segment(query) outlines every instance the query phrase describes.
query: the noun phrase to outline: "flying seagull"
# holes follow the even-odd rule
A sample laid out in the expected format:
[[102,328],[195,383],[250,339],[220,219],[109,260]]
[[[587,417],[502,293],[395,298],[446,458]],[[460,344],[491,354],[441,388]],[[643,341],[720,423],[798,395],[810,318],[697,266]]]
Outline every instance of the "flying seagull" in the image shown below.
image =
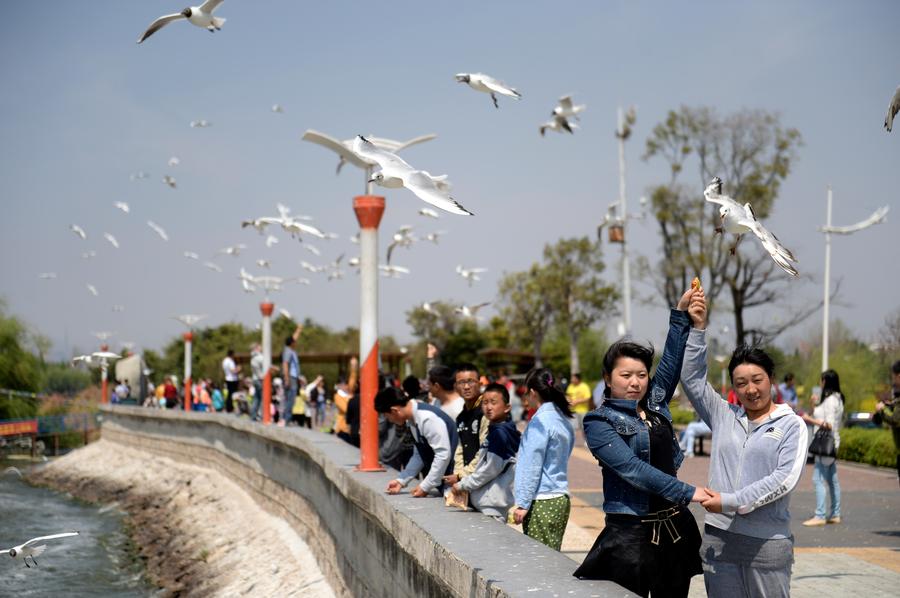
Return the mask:
[[73,232],[79,237],[83,240],[85,240],[87,236],[83,228],[76,224],[70,224],[69,229]]
[[522,96],[517,90],[494,78],[481,73],[460,73],[455,75],[457,82],[468,84],[474,90],[490,94],[494,104],[495,108],[499,108],[498,100],[495,94],[499,94],[521,100]]
[[279,308],[279,314],[283,317],[290,320],[292,319],[292,317],[291,313],[287,310],[283,308]]
[[217,254],[231,255],[231,256],[235,257],[239,256],[241,251],[248,247],[244,244],[240,243],[235,245],[226,247],[218,251]]
[[176,179],[173,177],[169,175],[165,175],[163,178],[163,182],[169,186],[171,188],[175,189],[177,186]]
[[473,282],[481,280],[478,274],[487,272],[487,268],[468,268],[470,269],[463,268],[460,264],[456,268],[456,273],[466,280],[467,280],[469,286],[472,286]]
[[130,180],[132,181],[141,180],[149,178],[149,174],[143,171],[139,171],[136,173],[134,173],[130,175]]
[[57,274],[54,272],[45,272],[38,275],[39,279],[46,280],[52,280],[57,278]]
[[46,544],[36,545],[35,544],[42,541],[74,536],[80,535],[78,532],[65,532],[46,536],[42,536],[30,539],[26,542],[15,547],[0,551],[0,554],[5,553],[15,560],[21,559],[29,569],[32,566],[27,563],[29,556],[36,567],[37,563],[34,557],[42,555],[46,548]]
[[271,248],[271,247],[279,242],[278,238],[273,235],[268,235],[265,241],[267,248]]
[[87,290],[95,297],[99,295],[99,293],[95,286],[87,282],[86,286]]
[[378,269],[382,272],[382,275],[387,277],[394,278],[401,278],[401,275],[409,274],[410,270],[404,267],[395,265],[389,265],[381,264],[383,265],[378,265]]
[[464,305],[455,308],[455,312],[461,314],[462,316],[467,318],[478,319],[477,312],[482,308],[486,306],[490,305],[490,301],[472,306]]
[[184,251],[183,253],[184,257],[195,260],[199,260],[200,258],[199,254],[196,253],[191,251]]
[[172,156],[168,161],[168,163],[167,163],[169,167],[174,167],[179,165],[180,164],[180,160],[177,156]]
[[111,233],[105,232],[104,231],[103,235],[106,240],[115,248],[119,249],[119,244],[117,240]]
[[284,113],[284,111],[283,107],[279,104],[275,104],[271,107],[271,111],[274,113]]
[[260,234],[264,234],[266,227],[272,224],[281,224],[281,219],[276,217],[262,217],[254,219],[241,221],[241,228],[252,227]]
[[884,123],[884,127],[888,132],[892,132],[892,126],[894,118],[900,110],[900,86],[898,86],[893,95],[889,104]]
[[426,207],[419,209],[418,214],[423,216],[438,219],[440,215],[434,210],[430,208]]
[[154,21],[137,41],[138,45],[150,36],[163,27],[174,21],[186,19],[192,24],[198,27],[205,28],[211,32],[220,30],[226,19],[213,16],[213,12],[223,0],[208,0],[199,6],[186,8],[179,13],[170,14],[160,17]]
[[118,209],[127,214],[128,213],[130,212],[130,207],[126,202],[118,201],[113,204],[117,209]]
[[209,261],[203,263],[203,265],[212,270],[216,272],[220,273],[223,271],[221,267],[214,263]]
[[542,137],[545,136],[546,131],[549,130],[559,132],[565,131],[571,134],[575,133],[573,129],[578,128],[577,124],[569,122],[568,118],[562,115],[554,114],[552,120],[551,120],[543,124],[538,128]]
[[380,149],[360,135],[354,141],[354,152],[364,158],[377,163],[381,169],[380,173],[383,179],[399,179],[404,187],[411,191],[422,200],[436,207],[455,214],[464,215],[474,215],[450,196],[448,191],[440,189],[431,175],[426,172],[414,169],[407,163],[396,155],[385,150]]
[[796,257],[770,232],[758,221],[750,204],[746,202],[743,207],[731,198],[722,194],[722,180],[718,177],[714,177],[704,192],[705,200],[720,205],[719,211],[721,226],[716,229],[717,234],[727,232],[736,235],[735,243],[729,251],[734,255],[737,244],[744,233],[751,232],[757,237],[775,262],[784,270],[792,276],[797,276],[798,272],[790,262],[797,262]]
[[434,243],[434,244],[438,244],[439,238],[442,234],[443,235],[447,233],[444,231],[434,231],[436,232],[429,233],[425,235],[424,240],[430,241]]
[[212,124],[211,122],[204,119],[200,119],[198,120],[193,120],[189,123],[191,128],[206,128],[211,126]]
[[[341,141],[322,133],[310,129],[305,132],[302,139],[330,149],[339,155],[339,161],[335,174],[339,174],[344,164],[348,162],[364,170],[375,167],[377,162],[356,154],[353,149],[354,139]],[[428,134],[404,141],[368,136],[368,140],[377,147],[392,153],[397,153],[406,148],[436,138],[436,134]]]
[[312,245],[307,243],[308,244],[304,244],[304,248],[314,255],[318,257],[319,256],[321,256],[321,251],[316,247]]
[[271,263],[268,260],[264,259],[257,259],[255,263],[257,264],[257,266],[269,269],[271,267]]
[[166,241],[170,240],[166,232],[162,227],[151,220],[147,220],[147,224],[162,240]]
[[586,105],[574,105],[570,95],[567,95],[560,98],[557,105],[552,112],[552,116],[561,116],[567,118],[574,118],[579,121],[578,114],[582,112],[586,109]]
[[124,305],[118,304],[114,304],[111,309],[114,312],[120,313],[125,311],[125,309]]
[[400,227],[397,232],[392,235],[392,241],[387,248],[386,261],[389,266],[394,248],[399,246],[409,248],[417,238],[412,233],[412,227],[408,225],[405,225]]
[[184,314],[176,316],[172,316],[173,319],[177,320],[183,324],[188,328],[191,328],[200,321],[208,317],[206,314]]
[[94,257],[96,257],[96,251],[94,250],[88,250],[90,251],[83,252],[80,256],[84,259],[90,259]]

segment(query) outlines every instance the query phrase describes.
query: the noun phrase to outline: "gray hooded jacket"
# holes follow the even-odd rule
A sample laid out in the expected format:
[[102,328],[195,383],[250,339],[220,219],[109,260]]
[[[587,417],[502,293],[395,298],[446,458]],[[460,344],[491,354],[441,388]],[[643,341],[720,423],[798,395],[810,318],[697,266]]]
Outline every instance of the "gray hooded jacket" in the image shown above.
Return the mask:
[[766,539],[791,538],[789,504],[790,493],[799,481],[807,457],[808,433],[805,424],[787,404],[780,404],[763,422],[751,423],[743,408],[731,405],[721,398],[707,381],[707,352],[705,331],[692,329],[688,339],[681,378],[684,391],[702,420],[708,424],[713,433],[710,466],[710,487],[722,495],[722,513],[707,513],[706,524],[732,533]]

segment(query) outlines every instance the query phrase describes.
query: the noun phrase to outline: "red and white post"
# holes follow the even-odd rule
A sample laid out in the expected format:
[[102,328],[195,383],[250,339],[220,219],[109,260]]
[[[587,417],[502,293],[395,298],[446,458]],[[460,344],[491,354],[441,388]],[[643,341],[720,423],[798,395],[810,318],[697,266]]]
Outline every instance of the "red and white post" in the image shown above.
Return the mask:
[[[109,400],[108,393],[108,365],[107,360],[105,357],[100,360],[101,380],[101,403],[107,404]],[[103,343],[100,347],[101,352],[107,352],[109,348],[107,344]]]
[[267,425],[271,423],[271,397],[272,391],[271,366],[272,362],[271,345],[271,318],[274,308],[274,304],[267,301],[260,304],[260,310],[263,316],[262,325],[262,343],[264,362],[263,394],[261,406],[263,413],[262,422]]
[[188,331],[183,334],[185,354],[184,369],[184,411],[191,411],[192,395],[191,389],[192,387],[192,342],[193,338],[192,331]]
[[361,362],[360,377],[360,447],[361,460],[357,470],[364,471],[380,471],[378,439],[378,417],[374,407],[374,401],[378,388],[378,280],[377,259],[378,243],[377,230],[385,208],[385,197],[364,194],[354,198],[353,205],[360,227],[360,279],[361,283],[360,306],[360,358]]

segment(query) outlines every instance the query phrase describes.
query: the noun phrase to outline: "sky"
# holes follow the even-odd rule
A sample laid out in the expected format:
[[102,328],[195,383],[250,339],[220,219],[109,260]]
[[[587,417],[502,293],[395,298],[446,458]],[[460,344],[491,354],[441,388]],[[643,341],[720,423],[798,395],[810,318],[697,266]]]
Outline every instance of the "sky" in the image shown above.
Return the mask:
[[[454,197],[476,216],[443,215],[435,221],[416,214],[425,204],[404,189],[381,189],[387,201],[379,242],[382,262],[390,234],[403,224],[420,233],[447,231],[438,245],[423,243],[395,251],[394,262],[412,270],[405,279],[380,279],[379,332],[411,343],[405,312],[424,301],[444,300],[471,304],[494,300],[499,277],[540,261],[543,246],[564,237],[592,235],[618,191],[617,106],[635,105],[639,117],[626,151],[629,210],[637,210],[639,197],[669,176],[662,160],[642,161],[645,139],[671,108],[711,105],[722,115],[749,107],[778,112],[784,126],[799,128],[805,142],[766,224],[798,257],[802,278],[791,283],[790,307],[819,301],[823,293],[825,201],[828,183],[834,190],[833,224],[861,221],[883,204],[893,208],[886,223],[832,243],[832,279],[842,280],[841,295],[831,312],[861,338],[874,341],[887,315],[900,307],[898,209],[900,129],[889,135],[881,128],[889,99],[900,81],[897,2],[573,2],[566,5],[524,1],[432,3],[343,1],[323,3],[225,1],[215,14],[228,20],[214,35],[184,22],[172,23],[139,45],[134,42],[156,17],[183,9],[169,1],[99,2],[5,2],[0,9],[0,203],[0,294],[13,314],[53,342],[51,357],[63,359],[99,344],[92,332],[113,331],[112,348],[125,341],[156,350],[183,330],[171,315],[209,313],[207,324],[258,322],[261,296],[242,292],[237,271],[265,272],[253,263],[265,257],[276,276],[303,276],[300,260],[319,264],[359,254],[348,238],[358,230],[351,199],[365,190],[362,171],[348,165],[336,176],[337,155],[300,139],[308,128],[345,140],[359,133],[402,140],[432,132],[439,137],[402,153],[415,167],[451,177]],[[359,280],[351,269],[340,282],[313,275],[311,286],[291,285],[271,296],[277,307],[336,328],[359,325]],[[255,231],[239,227],[243,219],[275,214],[279,201],[340,238],[310,243],[322,251],[319,259],[279,230],[280,243],[269,250]],[[634,282],[633,334],[662,345],[667,310],[647,282]],[[537,134],[560,95],[588,105],[575,135]],[[454,81],[457,72],[484,72],[510,83],[524,95],[521,102],[502,97],[497,111],[488,97]],[[627,224],[631,250],[655,263],[661,254],[657,226],[647,218]],[[820,334],[821,313],[777,339],[785,348]],[[604,244],[608,282],[620,285],[619,247]],[[453,272],[457,265],[489,268],[472,288]],[[215,255],[219,249],[241,242],[249,247],[237,257]],[[749,322],[778,316],[774,307],[749,311]],[[163,226],[171,239],[165,243],[145,224],[149,219]],[[83,241],[68,229],[75,222],[88,233]],[[165,174],[176,177],[176,190],[161,183]],[[119,239],[118,250],[103,239],[104,231]],[[201,265],[207,259],[222,266],[221,274]],[[206,129],[188,126],[198,118],[212,122]],[[131,205],[127,215],[112,205],[118,200]],[[150,176],[133,182],[129,176],[141,170]],[[201,261],[183,258],[183,251],[197,252]],[[604,324],[615,335],[617,318]],[[741,251],[761,251],[745,241]]]

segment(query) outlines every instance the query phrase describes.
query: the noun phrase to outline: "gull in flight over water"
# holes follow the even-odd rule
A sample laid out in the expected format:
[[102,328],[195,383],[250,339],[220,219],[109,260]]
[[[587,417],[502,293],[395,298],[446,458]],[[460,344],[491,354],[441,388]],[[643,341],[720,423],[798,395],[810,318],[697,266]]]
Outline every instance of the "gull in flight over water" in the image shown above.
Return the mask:
[[160,226],[151,220],[147,220],[147,224],[162,240],[166,241],[170,240],[165,230]]
[[175,178],[169,175],[165,175],[163,178],[163,182],[171,188],[173,189],[177,188],[177,183]]
[[141,43],[161,28],[175,21],[183,19],[187,19],[189,23],[201,28],[214,32],[221,29],[226,19],[213,16],[213,12],[223,0],[208,0],[199,6],[186,8],[180,12],[162,16],[156,19],[148,28],[137,41],[138,45]]
[[172,318],[180,322],[190,329],[194,327],[198,323],[209,316],[206,314],[182,314],[177,316],[172,316]]
[[578,128],[578,125],[570,122],[565,116],[554,114],[552,119],[539,127],[539,130],[542,137],[545,136],[547,130],[559,132],[565,131],[573,135],[575,128]]
[[572,118],[580,121],[578,114],[582,112],[586,109],[586,105],[574,105],[570,95],[567,95],[560,98],[557,105],[552,112],[552,116],[561,116],[567,119]]
[[130,207],[126,202],[118,201],[113,204],[117,209],[119,209],[126,214],[130,212]]
[[464,317],[474,319],[481,319],[477,316],[477,312],[484,307],[490,305],[490,302],[485,302],[472,306],[464,305],[455,308],[455,312],[460,314]]
[[423,216],[432,218],[436,219],[440,218],[438,212],[430,208],[426,207],[419,209],[418,214]]
[[731,255],[735,253],[737,244],[744,233],[751,232],[758,238],[763,246],[777,264],[791,276],[797,276],[798,272],[790,262],[798,261],[791,251],[782,245],[779,240],[758,221],[750,204],[746,203],[742,206],[731,198],[722,194],[722,180],[718,177],[714,177],[704,192],[705,200],[720,205],[719,212],[721,223],[720,227],[715,228],[717,233],[731,233],[736,235],[735,243],[730,249]]
[[111,234],[107,232],[104,232],[103,235],[106,240],[115,248],[119,249],[119,244],[116,238]]
[[20,545],[0,551],[0,554],[6,553],[15,560],[22,560],[27,568],[31,567],[28,562],[29,556],[34,565],[38,566],[35,557],[41,555],[47,548],[46,544],[36,545],[39,542],[67,537],[76,536],[80,534],[77,532],[67,532],[33,538]]
[[891,132],[894,118],[900,110],[900,86],[898,86],[893,95],[889,104],[884,123],[884,127],[887,132]]
[[378,148],[361,135],[354,140],[354,152],[364,158],[376,162],[382,170],[375,174],[372,181],[377,182],[377,177],[380,173],[382,180],[399,179],[404,187],[412,192],[423,201],[443,210],[460,215],[473,215],[451,197],[448,191],[440,189],[432,176],[424,171],[413,169],[410,165],[394,154]]
[[45,272],[38,275],[39,279],[46,280],[52,280],[57,278],[57,273],[53,272]]
[[273,235],[268,235],[265,241],[267,248],[271,248],[271,247],[279,242],[278,238]]
[[[336,169],[336,174],[339,174],[344,164],[348,162],[361,169],[366,170],[377,165],[375,161],[368,159],[364,156],[357,155],[353,149],[354,139],[341,141],[322,133],[310,129],[305,132],[302,139],[330,149],[339,155],[339,162]],[[408,147],[437,138],[435,134],[429,134],[410,139],[406,141],[401,141],[371,136],[366,137],[374,145],[379,148],[395,154]]]
[[191,128],[206,128],[211,126],[212,124],[211,122],[204,119],[200,119],[198,120],[193,120],[189,123]]
[[175,167],[179,165],[180,163],[180,159],[175,156],[171,156],[167,163],[169,167]]
[[95,286],[87,282],[86,286],[87,290],[95,297],[99,296],[99,293]]
[[70,224],[69,229],[73,232],[84,241],[87,237],[86,233],[83,228],[76,224]]
[[456,268],[456,273],[466,280],[470,288],[475,281],[479,281],[482,279],[477,275],[488,271],[486,268],[468,268],[470,269],[463,268],[460,264]]
[[471,88],[477,91],[490,94],[494,104],[495,108],[499,108],[499,103],[496,94],[499,94],[517,99],[521,99],[523,95],[513,88],[494,78],[481,73],[460,73],[455,75],[457,82],[465,83]]

